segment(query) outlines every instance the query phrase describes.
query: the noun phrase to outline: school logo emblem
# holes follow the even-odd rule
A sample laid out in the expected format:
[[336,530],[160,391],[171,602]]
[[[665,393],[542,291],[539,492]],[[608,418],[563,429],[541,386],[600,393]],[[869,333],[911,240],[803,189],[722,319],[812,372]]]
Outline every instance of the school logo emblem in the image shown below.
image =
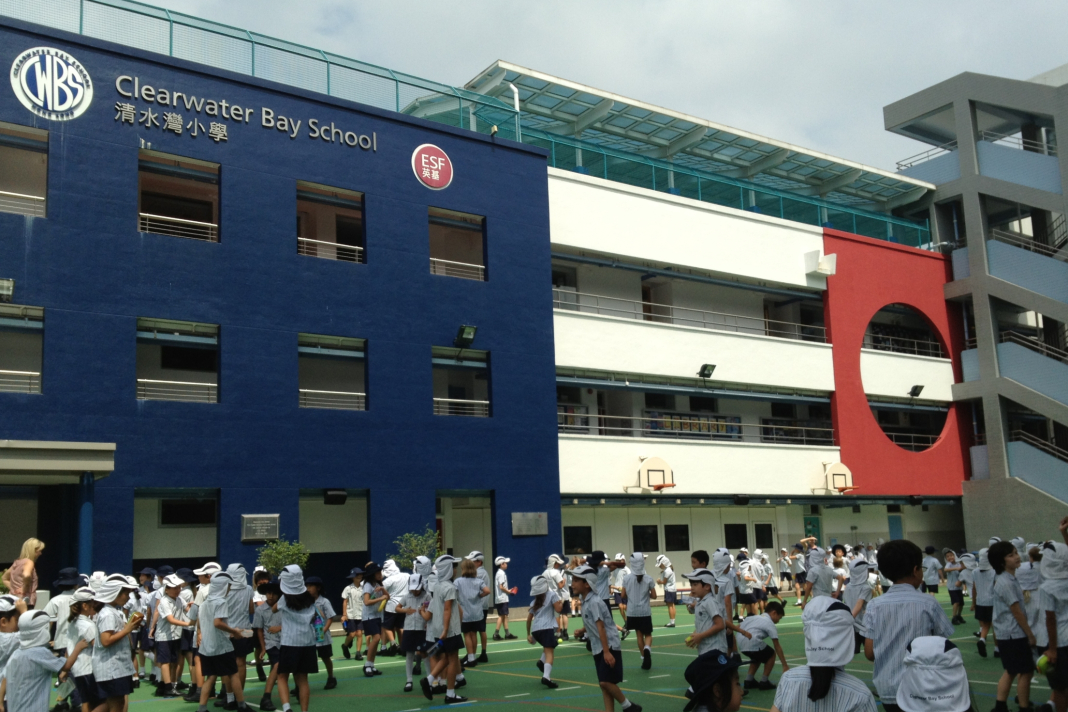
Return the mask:
[[65,121],[77,118],[87,110],[93,97],[93,85],[88,72],[72,55],[57,49],[48,47],[35,47],[24,52],[15,59],[11,67],[10,78],[13,91],[24,107],[38,116],[53,121]]

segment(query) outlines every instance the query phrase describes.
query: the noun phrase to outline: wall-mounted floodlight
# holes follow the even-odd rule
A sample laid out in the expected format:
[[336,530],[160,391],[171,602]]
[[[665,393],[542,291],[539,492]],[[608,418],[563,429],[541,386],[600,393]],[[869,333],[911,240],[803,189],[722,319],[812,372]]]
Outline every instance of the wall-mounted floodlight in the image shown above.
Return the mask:
[[470,347],[473,342],[477,331],[477,327],[472,325],[461,325],[454,340],[454,346],[463,349]]
[[490,131],[490,136],[495,136],[498,132],[499,131],[498,126],[494,125],[492,125]]
[[919,397],[925,387],[922,385],[914,385],[909,392],[909,396],[913,398]]
[[711,377],[716,367],[714,364],[703,364],[697,374],[701,378],[706,379]]
[[749,504],[750,500],[750,496],[737,494],[733,496],[733,502],[735,505],[744,506]]
[[0,279],[0,302],[10,302],[13,298],[15,283],[15,279],[4,278],[6,279]]

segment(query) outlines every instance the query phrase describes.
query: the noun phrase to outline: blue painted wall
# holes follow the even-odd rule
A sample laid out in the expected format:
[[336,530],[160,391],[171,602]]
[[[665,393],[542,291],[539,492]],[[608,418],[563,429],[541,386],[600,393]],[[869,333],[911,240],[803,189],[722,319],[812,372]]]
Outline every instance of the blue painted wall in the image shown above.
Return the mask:
[[[116,471],[96,484],[94,567],[127,572],[132,558],[134,488],[208,488],[220,491],[219,560],[254,564],[254,547],[239,542],[240,513],[280,512],[284,535],[297,537],[299,489],[331,487],[369,490],[371,555],[381,559],[397,535],[434,523],[436,490],[494,491],[496,552],[512,557],[516,582],[540,572],[545,555],[561,548],[547,189],[544,151],[127,48],[5,20],[0,23],[0,65],[7,66],[22,51],[41,44],[69,51],[87,68],[95,83],[95,100],[83,117],[65,123],[42,121],[23,108],[6,84],[0,90],[0,120],[50,130],[47,219],[0,214],[0,272],[17,280],[15,302],[45,307],[43,395],[0,394],[0,438],[117,442]],[[210,243],[137,232],[138,151],[142,138],[160,151],[221,163],[221,243]],[[135,395],[135,322],[141,316],[221,324],[219,404],[137,401]],[[297,332],[367,338],[369,411],[357,412],[297,409]],[[141,83],[257,109],[249,124],[228,123],[227,143],[116,122],[116,78],[121,75],[138,76]],[[297,179],[365,192],[367,265],[297,256],[295,225]],[[486,419],[432,416],[430,346],[451,344],[458,325],[478,325],[475,347],[492,352],[493,417]],[[433,276],[429,272],[428,205],[486,216],[488,283]],[[452,186],[438,193],[425,188],[413,176],[410,159],[414,147],[430,141],[448,152],[456,169]],[[375,153],[307,138],[310,118],[378,137]],[[548,511],[550,536],[512,539],[511,511]],[[303,121],[297,139],[259,125],[263,107]]]

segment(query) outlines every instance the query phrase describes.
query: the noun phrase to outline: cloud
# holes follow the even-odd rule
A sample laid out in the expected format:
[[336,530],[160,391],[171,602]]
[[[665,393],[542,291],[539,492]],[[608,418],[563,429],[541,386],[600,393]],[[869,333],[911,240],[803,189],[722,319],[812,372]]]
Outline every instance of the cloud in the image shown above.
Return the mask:
[[392,0],[388,2],[283,2],[279,0],[161,0],[167,8],[259,32],[449,84],[462,85],[498,58],[614,92],[870,165],[892,169],[896,159],[918,152],[924,146],[884,131],[881,107],[966,70],[1024,79],[1068,61],[1060,36],[1068,21],[1068,3],[1039,0],[1017,7],[990,0],[901,0],[891,3],[861,3],[844,0],[804,3],[770,0],[758,3],[685,0],[658,2],[634,0],[543,0],[525,4],[510,0]]

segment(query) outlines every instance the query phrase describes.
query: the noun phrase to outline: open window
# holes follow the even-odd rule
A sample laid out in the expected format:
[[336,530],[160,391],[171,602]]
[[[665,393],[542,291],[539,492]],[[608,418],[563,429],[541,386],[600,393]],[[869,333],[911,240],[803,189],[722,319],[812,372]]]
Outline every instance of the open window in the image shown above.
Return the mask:
[[219,164],[142,149],[139,154],[139,231],[143,232],[215,242],[219,242]]
[[12,213],[37,217],[46,217],[48,145],[48,131],[0,122],[0,212]]
[[137,322],[137,399],[142,400],[160,400],[205,403],[218,403],[218,369],[219,325],[159,319],[141,318]]
[[432,347],[433,394],[433,410],[435,415],[452,415],[476,417],[490,417],[489,351],[448,347]]
[[297,254],[326,259],[358,263],[366,263],[363,197],[362,193],[305,182],[297,182]]
[[486,281],[484,228],[485,217],[435,208],[429,208],[430,267],[431,274],[481,281]]
[[41,376],[43,356],[43,308],[37,307],[0,303],[0,392],[41,394]]
[[302,333],[298,335],[299,393],[299,407],[344,410],[366,410],[366,341],[362,339]]

